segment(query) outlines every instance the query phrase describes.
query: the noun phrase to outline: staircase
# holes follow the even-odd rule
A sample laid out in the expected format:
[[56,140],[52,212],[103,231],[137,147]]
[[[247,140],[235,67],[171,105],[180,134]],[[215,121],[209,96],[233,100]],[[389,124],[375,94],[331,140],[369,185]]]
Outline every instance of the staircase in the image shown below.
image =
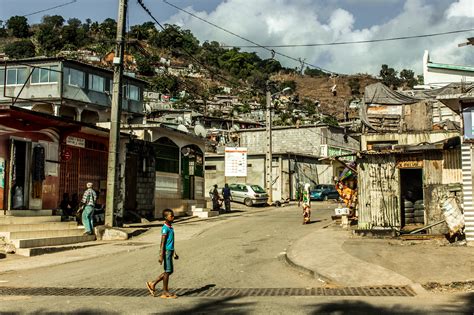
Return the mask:
[[218,211],[213,211],[208,209],[200,208],[195,207],[197,206],[192,206],[191,211],[192,211],[192,215],[201,218],[208,218],[216,216],[220,215]]
[[13,244],[16,248],[16,254],[24,256],[31,256],[54,251],[52,247],[96,240],[94,235],[83,235],[84,229],[78,227],[77,222],[61,222],[61,216],[52,216],[52,210],[14,210],[7,211],[5,216],[3,211],[0,212],[0,237],[3,237],[7,243]]

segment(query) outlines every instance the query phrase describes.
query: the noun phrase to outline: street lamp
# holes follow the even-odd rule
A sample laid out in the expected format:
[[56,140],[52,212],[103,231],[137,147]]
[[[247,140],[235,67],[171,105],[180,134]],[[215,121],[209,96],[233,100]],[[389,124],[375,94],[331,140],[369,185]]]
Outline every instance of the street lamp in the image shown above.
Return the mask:
[[278,95],[291,91],[291,87],[285,87],[282,91],[272,94],[271,95],[269,81],[267,81],[266,88],[266,141],[265,164],[265,187],[268,194],[268,203],[271,205],[273,202],[273,193],[272,168],[272,120],[271,105],[272,98]]

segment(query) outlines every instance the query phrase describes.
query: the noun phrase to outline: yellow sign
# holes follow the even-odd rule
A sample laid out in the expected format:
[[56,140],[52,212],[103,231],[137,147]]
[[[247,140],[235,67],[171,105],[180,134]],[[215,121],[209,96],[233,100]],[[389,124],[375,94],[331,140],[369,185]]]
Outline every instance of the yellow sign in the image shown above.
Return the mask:
[[416,161],[398,161],[396,166],[398,167],[396,168],[422,168],[423,166],[423,161],[419,161],[415,160]]

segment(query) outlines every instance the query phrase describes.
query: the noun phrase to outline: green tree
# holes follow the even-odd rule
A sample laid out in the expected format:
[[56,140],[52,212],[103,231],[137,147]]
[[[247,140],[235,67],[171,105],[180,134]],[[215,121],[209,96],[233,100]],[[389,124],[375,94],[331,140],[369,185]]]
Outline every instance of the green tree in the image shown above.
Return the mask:
[[424,76],[422,75],[417,75],[417,84],[422,85],[424,84]]
[[2,20],[0,20],[0,38],[7,37],[8,35],[7,29],[5,27],[4,21]]
[[141,55],[137,55],[135,58],[137,66],[137,70],[139,74],[146,76],[152,76],[156,73],[154,71],[154,67],[152,64],[152,59],[154,58],[147,58]]
[[152,22],[146,22],[140,25],[135,25],[131,27],[130,34],[133,37],[139,40],[147,40],[158,33],[154,23]]
[[382,80],[382,83],[386,85],[392,89],[395,89],[399,87],[401,83],[400,79],[397,76],[397,71],[393,68],[389,68],[387,64],[383,64],[379,73]]
[[162,75],[155,76],[151,81],[151,86],[153,91],[155,91],[172,95],[176,95],[179,91],[180,83],[178,78],[174,76],[166,74],[160,74]]
[[294,93],[296,91],[296,87],[297,87],[296,81],[292,80],[287,80],[280,83],[280,91],[286,88],[290,88],[292,93]]
[[74,47],[79,48],[86,44],[88,40],[88,35],[86,29],[84,29],[82,23],[79,19],[75,18],[68,19],[67,25],[62,28],[62,39],[65,45],[69,45],[69,47]]
[[309,76],[312,77],[326,77],[330,75],[319,69],[306,67],[304,74]]
[[17,59],[33,57],[35,56],[35,45],[29,40],[21,40],[9,44],[5,46],[4,50],[6,55],[11,58]]
[[154,46],[161,48],[165,48],[172,49],[172,52],[176,55],[182,55],[184,51],[191,54],[197,53],[199,49],[199,42],[197,38],[188,30],[182,30],[178,25],[173,25],[165,24],[165,29],[155,34],[150,40]]
[[100,35],[105,38],[113,40],[116,36],[117,27],[117,23],[114,19],[110,18],[106,18],[99,26]]
[[41,49],[42,53],[49,55],[53,55],[64,47],[64,42],[62,36],[58,36],[59,33],[61,35],[62,27],[65,21],[63,17],[58,15],[50,16],[43,16],[42,22],[39,26],[38,30],[36,33],[36,37]]
[[412,70],[404,69],[400,72],[400,78],[403,83],[406,87],[412,88],[417,84],[417,80],[413,71]]
[[360,95],[360,82],[359,78],[355,78],[353,77],[349,79],[348,84],[351,90],[351,95],[357,96]]
[[29,26],[27,20],[27,18],[23,16],[12,16],[14,17],[10,17],[6,24],[7,28],[14,37],[21,38],[25,38],[29,36]]

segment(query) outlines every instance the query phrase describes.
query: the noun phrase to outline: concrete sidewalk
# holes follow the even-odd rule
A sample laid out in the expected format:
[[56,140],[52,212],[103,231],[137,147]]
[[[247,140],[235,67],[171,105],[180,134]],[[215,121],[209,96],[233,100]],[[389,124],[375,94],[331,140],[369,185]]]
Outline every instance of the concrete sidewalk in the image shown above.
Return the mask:
[[329,285],[352,286],[399,285],[408,285],[417,287],[431,282],[448,283],[455,281],[474,280],[474,270],[473,266],[474,254],[472,250],[465,246],[455,246],[439,241],[405,241],[397,239],[376,239],[365,237],[354,236],[351,231],[344,230],[339,226],[332,224],[322,229],[318,229],[293,244],[286,253],[286,259],[289,264],[325,282]]

